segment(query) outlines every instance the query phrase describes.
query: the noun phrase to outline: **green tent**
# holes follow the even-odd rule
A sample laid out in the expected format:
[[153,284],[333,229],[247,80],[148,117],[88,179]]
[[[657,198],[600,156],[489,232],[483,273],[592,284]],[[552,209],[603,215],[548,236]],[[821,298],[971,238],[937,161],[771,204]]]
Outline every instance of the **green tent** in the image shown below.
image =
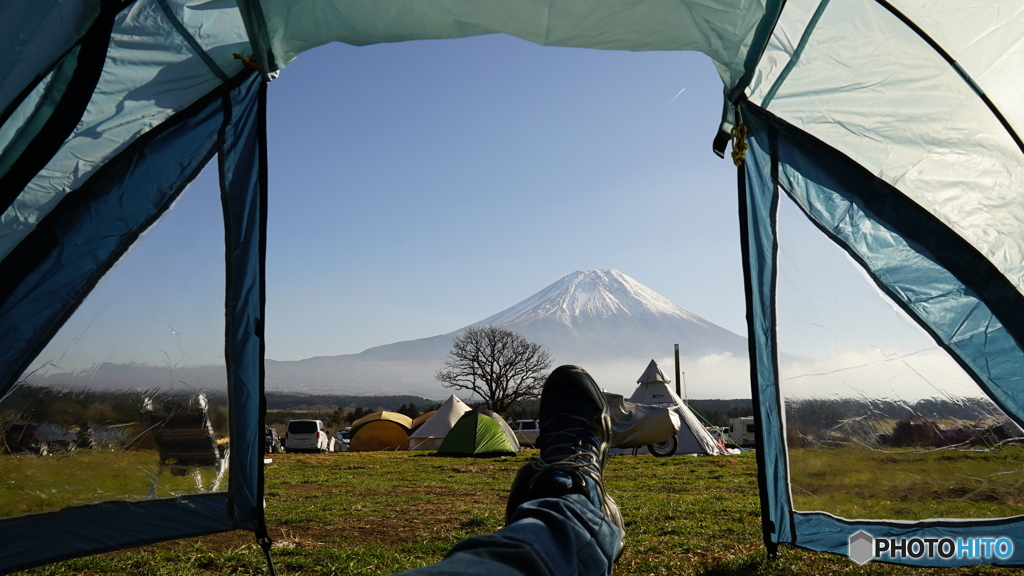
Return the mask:
[[491,457],[512,456],[519,452],[520,446],[508,424],[498,415],[492,411],[483,409],[469,411],[461,417],[447,434],[437,453],[440,456],[464,457],[468,456],[481,457]]

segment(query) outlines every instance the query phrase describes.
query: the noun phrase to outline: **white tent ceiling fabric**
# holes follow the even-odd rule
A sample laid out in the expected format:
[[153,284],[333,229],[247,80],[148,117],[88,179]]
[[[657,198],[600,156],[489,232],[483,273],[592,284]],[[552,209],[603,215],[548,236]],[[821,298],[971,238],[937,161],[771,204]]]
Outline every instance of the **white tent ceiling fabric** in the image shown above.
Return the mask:
[[[637,51],[656,50],[691,50],[704,52],[714,60],[726,84],[732,86],[743,73],[744,58],[764,11],[764,0],[707,0],[700,2],[679,2],[672,0],[640,0],[624,3],[617,0],[397,0],[386,2],[371,0],[307,0],[286,2],[251,0],[261,10],[268,32],[268,48],[281,69],[303,51],[334,41],[357,45],[431,38],[455,38],[494,33],[505,33],[542,45]],[[262,57],[261,50],[257,49],[257,59]]]
[[[891,184],[965,238],[1024,293],[1024,153],[972,86],[929,44],[900,19],[873,0],[826,1],[792,0],[787,2],[749,89],[749,99],[777,116],[838,149],[884,181]],[[893,3],[963,67],[1015,130],[1024,127],[1024,74],[1024,21],[1017,17],[1024,9],[1024,2],[1016,0],[982,9],[949,1]]]

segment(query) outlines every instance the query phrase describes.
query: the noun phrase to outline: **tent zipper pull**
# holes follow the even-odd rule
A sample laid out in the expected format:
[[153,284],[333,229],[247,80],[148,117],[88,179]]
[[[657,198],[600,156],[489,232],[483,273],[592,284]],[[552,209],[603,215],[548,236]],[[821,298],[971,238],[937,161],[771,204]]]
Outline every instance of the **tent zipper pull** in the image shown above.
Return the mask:
[[731,129],[731,135],[733,139],[732,144],[732,157],[735,165],[738,167],[742,166],[748,146],[745,141],[747,134],[747,127],[742,124],[738,124]]
[[258,65],[254,58],[255,57],[246,57],[241,54],[237,53],[233,53],[234,60],[235,59],[241,60],[245,68],[257,70],[258,69]]

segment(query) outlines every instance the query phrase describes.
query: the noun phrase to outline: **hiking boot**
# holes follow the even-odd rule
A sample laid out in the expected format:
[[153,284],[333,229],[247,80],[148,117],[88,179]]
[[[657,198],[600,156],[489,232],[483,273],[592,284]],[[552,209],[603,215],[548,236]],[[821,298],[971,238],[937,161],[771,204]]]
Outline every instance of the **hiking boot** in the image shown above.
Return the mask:
[[[604,488],[603,475],[609,449],[611,422],[604,394],[586,371],[576,366],[560,366],[547,378],[541,395],[539,412],[540,430],[537,446],[541,449],[539,458],[531,458],[518,473],[511,487],[506,509],[506,524],[510,523],[511,518],[516,509],[525,502],[539,498],[558,497],[574,493],[585,496],[624,533],[624,524],[618,506]],[[622,545],[620,541],[616,559],[621,555]]]

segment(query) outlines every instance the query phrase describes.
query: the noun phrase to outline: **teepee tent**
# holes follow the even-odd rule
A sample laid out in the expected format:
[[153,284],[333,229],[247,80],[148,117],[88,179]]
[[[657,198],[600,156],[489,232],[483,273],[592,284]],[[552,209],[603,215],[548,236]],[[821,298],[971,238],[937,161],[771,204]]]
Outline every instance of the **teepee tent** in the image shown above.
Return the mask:
[[[675,454],[721,455],[728,454],[727,450],[707,432],[703,425],[669,385],[670,381],[653,358],[637,382],[638,385],[629,399],[630,403],[642,405],[661,405],[669,407],[679,418],[680,424],[676,436],[677,444]],[[637,449],[637,454],[649,452],[645,446]]]
[[[782,542],[842,554],[851,553],[853,538],[996,538],[1021,532],[1024,510],[1010,503],[1000,508],[944,508],[942,513],[884,511],[870,518],[801,497],[800,441],[885,451],[890,459],[878,477],[897,472],[905,457],[888,447],[896,430],[838,431],[831,421],[793,418],[822,391],[782,377],[780,302],[780,248],[786,248],[787,210],[845,253],[875,291],[931,341],[972,390],[953,393],[937,383],[922,401],[953,397],[972,427],[1004,422],[1018,433],[1024,420],[1024,214],[1020,210],[1024,176],[1024,100],[1020,99],[1024,14],[1017,2],[767,0],[507,1],[278,2],[271,0],[43,0],[0,3],[0,228],[0,398],[6,400],[56,332],[216,154],[223,212],[223,364],[231,443],[228,490],[170,499],[123,493],[98,506],[92,495],[52,513],[5,517],[0,525],[0,572],[11,572],[52,561],[178,537],[238,529],[265,535],[262,506],[264,268],[266,217],[266,82],[274,78],[303,51],[335,40],[353,45],[503,33],[546,45],[619,50],[696,50],[711,57],[723,81],[723,116],[713,148],[723,156],[730,141],[737,166],[752,382],[761,446],[758,455],[764,541],[772,553]],[[882,555],[882,560],[915,565],[1024,564],[1024,545],[997,556]],[[878,406],[903,388],[899,384],[832,400],[845,427],[867,415],[843,406]],[[1019,473],[1021,463],[1001,439],[988,447],[1009,462],[1004,479]],[[862,496],[868,505],[886,500],[878,482]],[[64,533],[89,532],[89,538],[52,538],[56,522]]]
[[472,410],[469,406],[455,395],[451,395],[432,417],[424,422],[409,435],[406,444],[409,450],[437,450],[448,433],[464,414]]
[[519,452],[521,448],[510,426],[498,415],[492,411],[484,409],[477,409],[464,413],[447,434],[438,449],[437,456],[462,457],[490,457],[513,456]]

